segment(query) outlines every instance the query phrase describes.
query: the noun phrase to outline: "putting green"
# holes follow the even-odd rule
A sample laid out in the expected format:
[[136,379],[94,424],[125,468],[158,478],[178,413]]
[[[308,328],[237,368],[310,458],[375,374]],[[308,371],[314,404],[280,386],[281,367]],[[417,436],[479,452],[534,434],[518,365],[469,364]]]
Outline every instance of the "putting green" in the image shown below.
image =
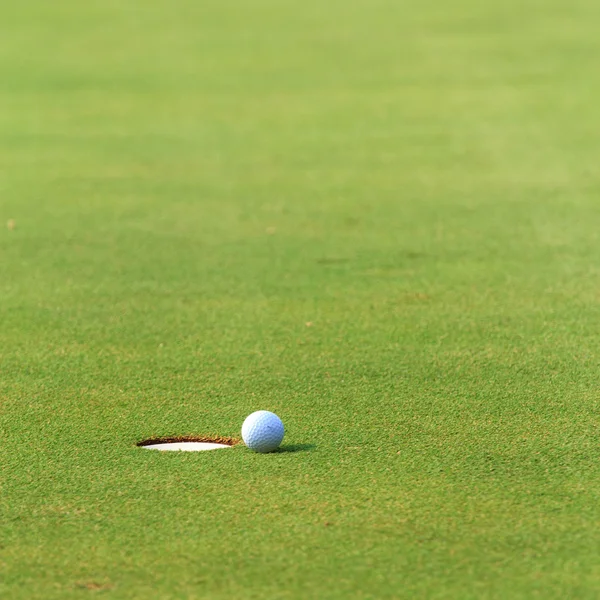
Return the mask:
[[[598,1],[353,0],[99,1],[29,2],[5,2],[0,11],[0,598],[12,600],[88,598],[173,599],[597,598],[600,594],[598,547],[600,508],[599,382],[600,262],[598,60]],[[135,445],[146,438],[239,437],[243,418],[259,408],[275,411],[287,426],[281,452],[258,456],[240,444],[224,452],[149,452]]]

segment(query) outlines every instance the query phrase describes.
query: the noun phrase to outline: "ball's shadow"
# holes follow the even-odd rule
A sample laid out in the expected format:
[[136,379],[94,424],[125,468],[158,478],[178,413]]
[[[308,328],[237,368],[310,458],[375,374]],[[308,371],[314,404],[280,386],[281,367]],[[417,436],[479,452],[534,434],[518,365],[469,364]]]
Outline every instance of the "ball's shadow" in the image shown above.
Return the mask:
[[313,450],[317,446],[314,444],[287,444],[279,447],[275,452],[280,453],[288,453],[308,451]]

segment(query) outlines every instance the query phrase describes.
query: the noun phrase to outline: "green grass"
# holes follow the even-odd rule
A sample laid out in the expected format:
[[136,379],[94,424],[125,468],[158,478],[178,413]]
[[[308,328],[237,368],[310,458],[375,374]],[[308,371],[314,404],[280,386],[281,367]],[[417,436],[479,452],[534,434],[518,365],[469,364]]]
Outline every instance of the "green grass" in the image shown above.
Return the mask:
[[[0,597],[6,600],[87,598],[170,599],[598,598],[600,594],[600,383],[600,234],[599,65],[598,1],[350,0],[65,1],[25,0],[0,7]],[[261,407],[279,413],[286,425],[285,452],[256,456],[243,447],[197,455],[148,452],[134,445],[151,435],[238,434],[245,415]]]

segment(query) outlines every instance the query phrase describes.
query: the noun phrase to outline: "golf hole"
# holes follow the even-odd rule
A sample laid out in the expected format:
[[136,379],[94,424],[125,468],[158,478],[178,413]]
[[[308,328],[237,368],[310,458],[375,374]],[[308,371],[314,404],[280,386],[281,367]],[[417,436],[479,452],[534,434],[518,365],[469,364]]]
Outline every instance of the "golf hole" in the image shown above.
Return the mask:
[[221,436],[181,436],[179,437],[173,437],[151,438],[137,443],[137,447],[142,447],[146,449],[164,451],[189,451],[194,452],[230,448],[239,443],[240,440],[233,438]]

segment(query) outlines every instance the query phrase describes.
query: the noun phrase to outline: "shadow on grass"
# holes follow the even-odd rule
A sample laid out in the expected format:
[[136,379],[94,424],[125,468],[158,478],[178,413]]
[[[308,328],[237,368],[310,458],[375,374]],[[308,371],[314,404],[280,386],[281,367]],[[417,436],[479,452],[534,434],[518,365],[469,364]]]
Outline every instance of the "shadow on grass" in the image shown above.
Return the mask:
[[317,447],[315,444],[287,444],[289,445],[284,445],[278,448],[275,452],[282,453],[287,453],[296,452],[309,451]]

